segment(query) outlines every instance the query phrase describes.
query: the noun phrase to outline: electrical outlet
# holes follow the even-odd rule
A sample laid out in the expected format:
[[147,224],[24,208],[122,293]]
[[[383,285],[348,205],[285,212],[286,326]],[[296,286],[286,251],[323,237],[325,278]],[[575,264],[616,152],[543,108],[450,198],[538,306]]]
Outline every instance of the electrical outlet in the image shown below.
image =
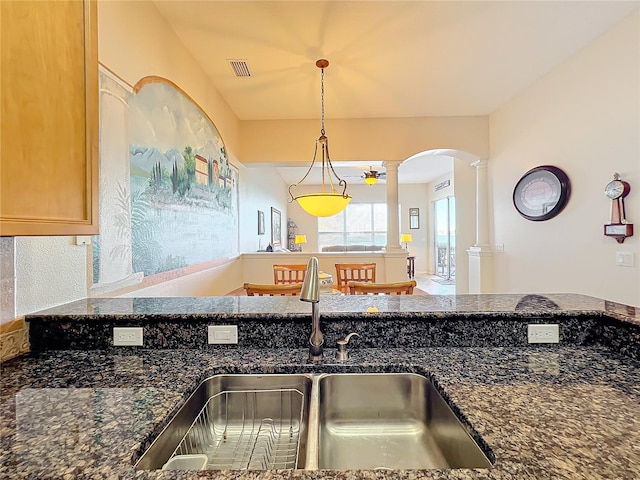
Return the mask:
[[501,244],[496,244],[496,253],[504,253],[504,244],[500,243]]
[[208,338],[208,344],[237,344],[238,342],[237,325],[209,325],[207,330]]
[[528,343],[559,343],[559,324],[528,324]]
[[76,236],[75,239],[75,245],[91,245],[92,241],[92,237],[90,236]]
[[143,327],[113,327],[113,346],[143,346]]

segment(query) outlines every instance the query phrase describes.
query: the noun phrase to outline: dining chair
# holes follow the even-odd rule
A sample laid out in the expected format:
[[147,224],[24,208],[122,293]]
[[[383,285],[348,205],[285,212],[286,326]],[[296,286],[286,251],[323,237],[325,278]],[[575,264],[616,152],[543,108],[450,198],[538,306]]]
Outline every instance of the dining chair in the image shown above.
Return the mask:
[[376,263],[360,263],[358,264],[335,264],[337,276],[337,289],[344,293],[349,293],[348,281],[363,282],[376,282]]
[[273,284],[264,284],[244,283],[244,288],[248,296],[299,296],[302,287],[302,283],[280,284],[277,285]]
[[413,280],[391,283],[354,282],[355,281],[348,281],[349,293],[352,295],[378,294],[399,295],[412,295],[417,283],[414,279]]
[[307,265],[305,264],[283,265],[273,264],[274,276],[274,284],[286,284],[299,283],[303,282],[306,273]]

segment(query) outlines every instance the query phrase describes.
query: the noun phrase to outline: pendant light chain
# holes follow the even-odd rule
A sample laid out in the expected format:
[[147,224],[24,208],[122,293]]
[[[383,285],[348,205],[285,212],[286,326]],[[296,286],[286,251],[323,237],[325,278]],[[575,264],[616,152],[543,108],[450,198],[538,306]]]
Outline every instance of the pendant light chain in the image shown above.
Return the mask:
[[324,68],[321,68],[321,135],[325,135],[325,119],[324,98]]

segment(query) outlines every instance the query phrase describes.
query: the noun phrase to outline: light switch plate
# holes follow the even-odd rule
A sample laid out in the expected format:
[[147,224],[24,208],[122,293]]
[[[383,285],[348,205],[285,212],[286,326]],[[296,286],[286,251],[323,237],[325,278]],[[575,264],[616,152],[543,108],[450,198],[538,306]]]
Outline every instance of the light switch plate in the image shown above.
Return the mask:
[[634,252],[616,252],[616,266],[633,267],[634,265]]
[[237,325],[209,325],[207,328],[208,344],[237,344],[238,342]]

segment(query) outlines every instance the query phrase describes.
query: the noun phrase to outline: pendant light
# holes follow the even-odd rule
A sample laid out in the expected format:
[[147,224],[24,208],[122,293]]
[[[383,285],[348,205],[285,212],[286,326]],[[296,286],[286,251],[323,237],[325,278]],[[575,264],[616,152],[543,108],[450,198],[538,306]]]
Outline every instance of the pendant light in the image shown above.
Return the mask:
[[[316,60],[316,66],[321,69],[321,135],[316,139],[313,160],[308,170],[299,182],[289,186],[290,202],[297,201],[301,208],[311,215],[318,217],[327,217],[335,215],[345,209],[351,200],[351,196],[346,194],[347,182],[339,177],[332,165],[329,152],[328,139],[325,134],[324,115],[324,70],[330,63],[325,59]],[[320,192],[294,196],[291,189],[302,184],[312,170],[315,163],[318,151],[318,146],[320,144],[322,168],[322,183]],[[336,190],[336,185],[343,188],[341,193]]]

